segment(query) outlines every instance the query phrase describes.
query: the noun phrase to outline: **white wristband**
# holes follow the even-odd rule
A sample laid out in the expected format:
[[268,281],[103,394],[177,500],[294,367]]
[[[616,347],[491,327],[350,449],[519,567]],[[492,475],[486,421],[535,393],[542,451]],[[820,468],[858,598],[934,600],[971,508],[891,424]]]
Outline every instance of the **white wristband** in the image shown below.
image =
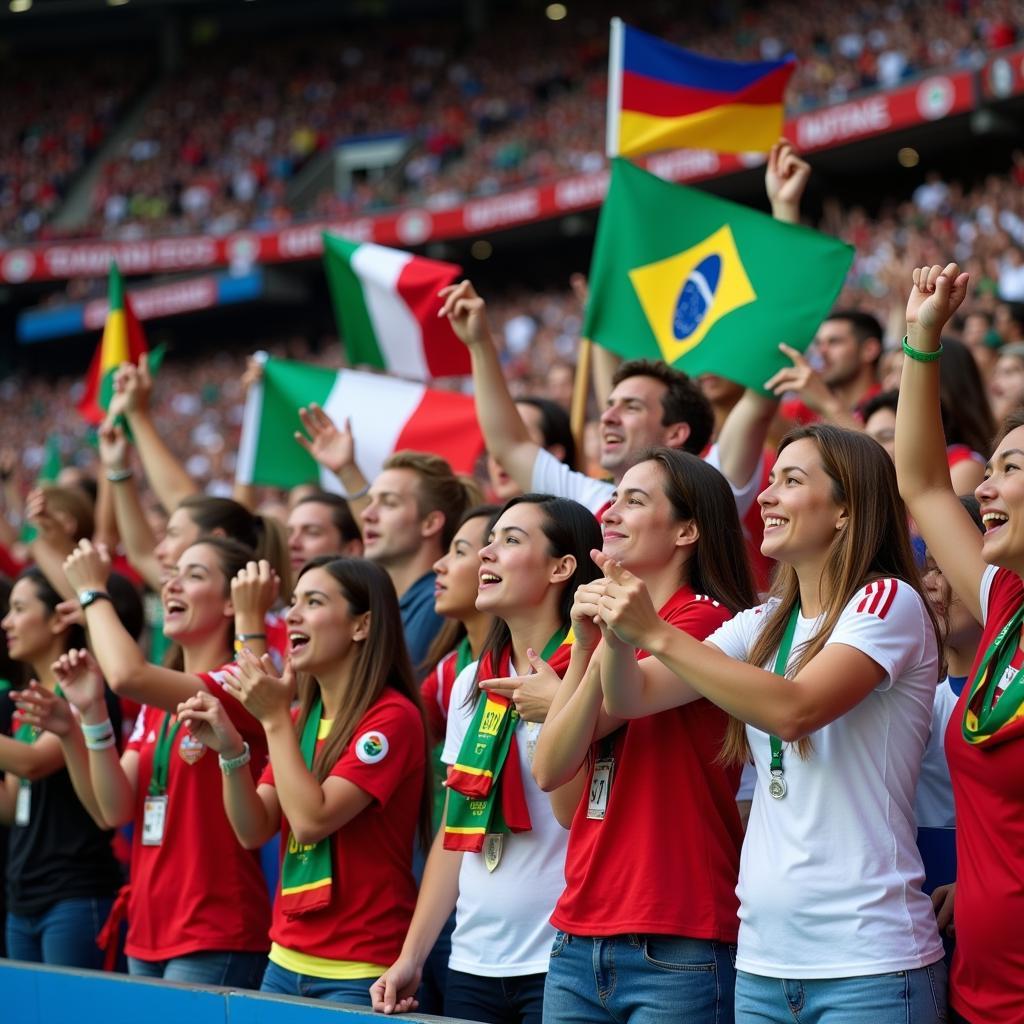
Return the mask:
[[95,751],[108,749],[115,746],[116,738],[112,731],[104,737],[96,739],[85,738],[85,745],[88,750]]
[[243,752],[235,758],[226,758],[222,755],[218,755],[218,759],[221,770],[225,775],[229,775],[250,762],[250,749],[248,743],[244,741],[243,746]]

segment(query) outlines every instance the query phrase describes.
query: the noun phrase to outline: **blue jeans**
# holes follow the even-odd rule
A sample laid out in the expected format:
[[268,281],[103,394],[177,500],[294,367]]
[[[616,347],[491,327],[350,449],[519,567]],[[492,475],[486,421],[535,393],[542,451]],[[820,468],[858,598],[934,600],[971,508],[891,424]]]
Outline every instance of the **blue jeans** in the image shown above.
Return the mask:
[[449,1016],[486,1024],[541,1024],[545,990],[545,974],[504,977],[484,977],[449,969],[443,1014]]
[[552,950],[544,997],[544,1024],[598,1024],[603,1021],[636,1024],[733,1024],[734,969],[735,947],[724,943],[671,936],[630,934],[601,938],[581,937],[558,932]]
[[104,953],[96,944],[97,937],[108,917],[113,901],[109,898],[75,898],[59,901],[43,913],[32,915],[8,913],[6,924],[7,956],[13,959],[37,963],[100,970],[103,966]]
[[360,979],[326,979],[292,972],[271,961],[267,961],[260,992],[302,997],[365,1007],[372,1006],[369,989],[378,976]]
[[850,978],[799,980],[784,980],[737,972],[736,993],[736,1024],[885,1024],[945,1024],[947,1017],[946,993],[947,975],[944,961],[939,961],[926,967],[884,974]]
[[219,986],[240,989],[257,989],[266,963],[266,954],[253,952],[216,950],[197,952],[159,961],[142,960],[134,957],[128,957],[129,974],[136,977],[153,978],[186,983]]

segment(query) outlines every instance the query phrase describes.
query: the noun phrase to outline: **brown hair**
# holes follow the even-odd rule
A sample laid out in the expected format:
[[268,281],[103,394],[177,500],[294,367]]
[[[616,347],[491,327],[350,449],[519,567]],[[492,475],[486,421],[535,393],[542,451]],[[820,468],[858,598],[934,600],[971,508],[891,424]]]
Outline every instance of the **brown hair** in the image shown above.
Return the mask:
[[666,427],[679,423],[687,423],[691,429],[689,435],[682,445],[682,450],[695,454],[702,452],[710,441],[714,426],[714,414],[708,401],[697,383],[684,373],[669,366],[662,361],[636,359],[623,362],[612,376],[613,387],[628,379],[637,376],[650,377],[665,385],[666,390],[661,399],[663,412],[661,424]]
[[1002,442],[1009,433],[1018,428],[1024,426],[1024,409],[1018,409],[1011,413],[1005,417],[993,442],[993,450]]
[[[432,766],[427,747],[427,723],[406,647],[396,591],[388,574],[374,563],[362,558],[341,558],[322,556],[305,563],[298,578],[312,569],[321,568],[334,578],[348,602],[351,615],[356,616],[369,612],[369,632],[354,662],[349,702],[340,709],[314,762],[313,772],[321,783],[327,778],[343,752],[354,739],[355,728],[388,686],[403,695],[416,707],[423,727],[424,753],[423,782],[419,818],[419,834],[425,846],[430,840],[432,829]],[[296,721],[296,733],[301,737],[305,723],[319,694],[319,685],[312,675],[302,673],[298,680],[299,715]]]
[[383,469],[407,469],[416,473],[419,481],[417,496],[417,505],[421,519],[435,511],[443,512],[445,523],[439,538],[442,550],[446,550],[456,532],[457,524],[470,502],[465,484],[453,471],[446,460],[434,454],[404,450],[393,453],[383,464]]
[[331,523],[338,533],[342,544],[352,541],[361,540],[361,532],[347,500],[338,494],[321,490],[315,490],[296,501],[293,508],[312,502],[325,506],[328,510]]
[[661,445],[641,452],[635,465],[650,460],[660,465],[663,488],[678,521],[693,520],[698,527],[699,537],[686,568],[688,584],[695,593],[707,595],[735,613],[756,603],[756,593],[746,555],[745,543],[734,497],[724,475],[697,456]]
[[[824,470],[832,482],[833,500],[847,511],[847,526],[835,533],[822,574],[821,586],[824,608],[822,624],[796,651],[796,662],[786,675],[793,678],[823,649],[844,610],[857,591],[873,580],[892,577],[906,583],[920,596],[941,650],[939,627],[925,593],[910,541],[905,506],[898,492],[894,465],[884,450],[866,434],[819,423],[789,431],[780,442],[777,454],[799,439],[810,439],[816,442]],[[771,595],[776,600],[746,659],[748,663],[762,667],[771,663],[781,643],[790,614],[799,601],[799,585],[794,567],[780,562],[773,583]],[[721,756],[725,762],[739,762],[749,757],[744,724],[732,718],[728,725]],[[808,736],[796,743],[800,757],[807,757],[813,748]]]
[[49,511],[63,514],[73,519],[75,523],[73,538],[76,541],[86,538],[91,538],[94,532],[94,512],[92,503],[84,490],[77,486],[61,486],[54,484],[42,484],[41,489],[45,496],[47,507]]

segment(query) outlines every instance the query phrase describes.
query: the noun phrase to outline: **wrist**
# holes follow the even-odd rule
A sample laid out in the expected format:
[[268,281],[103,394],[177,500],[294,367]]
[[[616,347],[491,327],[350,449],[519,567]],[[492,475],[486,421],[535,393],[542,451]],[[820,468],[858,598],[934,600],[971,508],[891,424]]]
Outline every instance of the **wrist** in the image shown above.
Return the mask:
[[788,223],[797,223],[799,220],[799,204],[782,200],[776,200],[771,203],[772,215],[774,219]]
[[921,351],[930,352],[938,349],[941,332],[933,329],[927,328],[916,322],[912,323],[908,322],[907,327],[907,341],[913,347]]
[[104,700],[96,699],[81,705],[77,704],[73,705],[78,711],[82,726],[95,726],[109,721],[109,713]]
[[262,715],[254,715],[260,720],[265,732],[269,738],[271,734],[294,733],[292,726],[292,719],[288,707],[277,707],[268,710]]

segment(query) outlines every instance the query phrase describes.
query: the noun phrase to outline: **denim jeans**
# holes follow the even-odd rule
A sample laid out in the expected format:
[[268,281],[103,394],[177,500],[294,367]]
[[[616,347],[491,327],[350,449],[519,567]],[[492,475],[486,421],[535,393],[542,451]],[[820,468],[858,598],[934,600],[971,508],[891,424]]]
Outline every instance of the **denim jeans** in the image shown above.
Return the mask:
[[736,995],[736,1024],[945,1024],[947,1017],[946,995],[947,975],[944,961],[939,961],[926,967],[884,974],[850,978],[799,980],[784,980],[737,972]]
[[102,970],[104,955],[96,943],[97,936],[105,923],[113,902],[111,898],[73,898],[57,902],[43,913],[32,915],[8,914],[6,924],[7,956],[12,959],[45,964]]
[[134,957],[128,957],[129,974],[136,977],[153,978],[186,983],[219,986],[240,989],[258,989],[266,961],[266,954],[251,952],[214,950],[194,953],[159,961],[142,960]]
[[360,979],[327,979],[295,973],[268,960],[260,992],[302,997],[365,1007],[372,1006],[369,990],[378,975]]
[[734,967],[735,947],[724,943],[671,936],[630,934],[610,937],[581,937],[558,932],[552,950],[545,991],[544,1024],[598,1024],[603,1021],[634,1024],[733,1024]]
[[484,977],[449,969],[444,1009],[444,1015],[487,1024],[541,1024],[545,990],[545,974],[504,977]]

